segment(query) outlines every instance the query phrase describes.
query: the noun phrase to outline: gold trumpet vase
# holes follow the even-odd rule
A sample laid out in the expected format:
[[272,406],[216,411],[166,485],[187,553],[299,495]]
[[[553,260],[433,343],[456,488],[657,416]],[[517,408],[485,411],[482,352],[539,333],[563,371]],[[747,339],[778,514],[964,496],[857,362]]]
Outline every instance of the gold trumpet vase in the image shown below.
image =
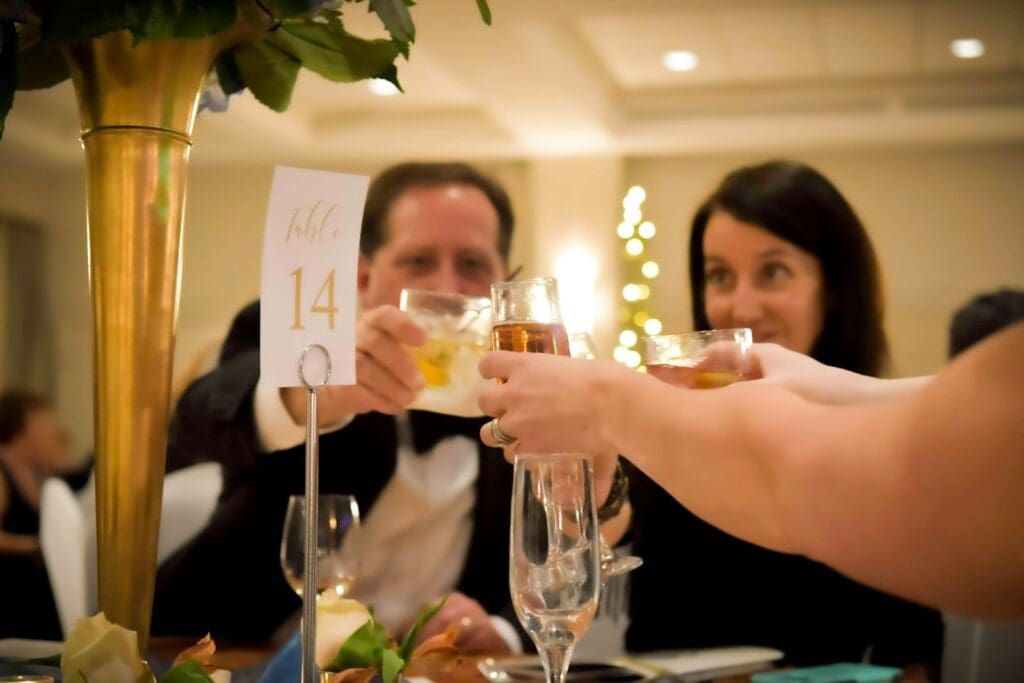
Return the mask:
[[145,41],[133,46],[131,36],[124,30],[68,47],[65,53],[76,89],[87,170],[87,222],[91,297],[93,309],[97,543],[99,606],[111,621],[138,632],[141,648],[146,648],[152,611],[180,274],[180,247],[192,129],[204,79],[224,41],[224,35],[195,40]]

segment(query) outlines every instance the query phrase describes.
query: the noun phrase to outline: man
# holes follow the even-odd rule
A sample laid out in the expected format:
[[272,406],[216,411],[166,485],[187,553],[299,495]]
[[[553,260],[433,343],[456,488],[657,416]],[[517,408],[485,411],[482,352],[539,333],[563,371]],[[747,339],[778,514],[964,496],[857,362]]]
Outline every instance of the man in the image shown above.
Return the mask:
[[[487,616],[508,606],[508,539],[511,468],[475,438],[482,421],[406,410],[425,382],[406,348],[424,343],[424,332],[396,307],[403,287],[488,297],[491,282],[506,278],[514,216],[506,193],[496,184],[465,164],[402,164],[384,171],[369,188],[362,227],[357,290],[362,311],[356,327],[356,385],[323,388],[319,394],[321,493],[354,493],[363,516],[362,568],[355,596],[375,606],[378,618],[398,634],[426,602],[455,589],[434,627],[457,622],[464,632],[458,644],[466,652],[503,652],[517,642],[510,624]],[[168,467],[174,469],[205,460],[219,460],[225,467],[225,489],[209,527],[159,569],[154,613],[154,633],[194,633],[249,640],[265,639],[299,610],[299,600],[286,583],[277,558],[288,495],[303,493],[305,396],[302,388],[278,389],[258,382],[258,302],[239,313],[223,347],[218,368],[189,387],[177,407],[169,438]]]

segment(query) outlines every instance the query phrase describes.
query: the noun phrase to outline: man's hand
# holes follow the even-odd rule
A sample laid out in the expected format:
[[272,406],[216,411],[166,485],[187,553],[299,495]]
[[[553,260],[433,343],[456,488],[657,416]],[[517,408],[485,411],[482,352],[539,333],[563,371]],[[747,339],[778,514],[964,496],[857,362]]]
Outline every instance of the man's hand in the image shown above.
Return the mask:
[[511,654],[510,648],[493,626],[489,615],[478,602],[459,592],[450,594],[438,614],[428,621],[420,633],[418,643],[445,631],[450,625],[455,625],[460,629],[455,645],[462,654]]
[[[356,326],[356,384],[351,386],[326,386],[318,392],[318,427],[333,426],[353,415],[374,411],[391,414],[396,414],[404,410],[424,386],[424,377],[405,348],[422,346],[427,336],[407,315],[393,306],[381,306],[361,315]],[[281,388],[281,398],[291,418],[299,425],[305,425],[305,388]]]

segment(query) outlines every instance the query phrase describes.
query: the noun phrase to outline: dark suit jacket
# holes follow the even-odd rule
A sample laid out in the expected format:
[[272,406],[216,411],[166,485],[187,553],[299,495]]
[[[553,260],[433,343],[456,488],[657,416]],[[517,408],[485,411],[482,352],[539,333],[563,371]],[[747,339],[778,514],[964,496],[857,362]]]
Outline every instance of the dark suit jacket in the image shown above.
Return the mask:
[[940,613],[865,587],[818,563],[801,556],[774,552],[739,540],[700,520],[638,470],[629,470],[633,508],[633,551],[646,561],[631,577],[630,623],[626,636],[626,648],[633,651],[739,645],[758,645],[778,648],[786,653],[786,662],[800,666],[861,660],[869,647],[873,663],[900,666],[921,661],[937,672],[942,656],[943,626]]
[[[169,435],[168,467],[169,471],[206,460],[224,464],[225,486],[209,527],[158,568],[153,633],[201,635],[211,630],[214,637],[243,640],[266,640],[282,622],[297,611],[302,603],[285,581],[279,562],[281,532],[289,495],[304,493],[304,446],[273,453],[260,453],[253,416],[253,396],[259,373],[259,353],[251,337],[258,334],[258,304],[252,304],[239,314],[226,341],[218,368],[189,387],[177,406]],[[512,470],[498,451],[480,444],[472,539],[457,589],[478,601],[491,613],[506,612],[510,601],[508,583],[508,547]],[[397,467],[397,437],[394,417],[370,412],[356,417],[345,429],[320,436],[320,490],[324,493],[355,494],[362,514],[367,514]],[[476,438],[484,419],[466,419],[420,413],[418,423],[451,434],[464,434]]]

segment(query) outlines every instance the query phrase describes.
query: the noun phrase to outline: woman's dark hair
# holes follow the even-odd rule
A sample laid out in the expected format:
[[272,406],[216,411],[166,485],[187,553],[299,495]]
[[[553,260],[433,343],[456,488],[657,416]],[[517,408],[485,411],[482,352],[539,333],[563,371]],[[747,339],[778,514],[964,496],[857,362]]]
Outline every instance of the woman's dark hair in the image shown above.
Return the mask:
[[29,414],[35,410],[48,409],[52,406],[47,399],[39,394],[29,391],[14,389],[0,393],[0,444],[6,445],[15,439],[24,429]]
[[812,254],[819,261],[824,281],[824,325],[810,355],[821,362],[867,375],[879,375],[888,361],[888,346],[883,326],[884,308],[880,275],[874,251],[864,228],[853,209],[831,182],[813,168],[793,161],[770,161],[732,171],[701,206],[693,217],[689,248],[689,267],[694,328],[700,330],[710,328],[704,304],[705,274],[703,243],[708,221],[713,212],[722,211],[741,221],[756,225]]
[[457,162],[436,163],[408,162],[389,167],[373,179],[369,187],[364,209],[360,241],[360,251],[365,256],[370,257],[387,242],[386,221],[389,210],[396,199],[409,189],[452,184],[475,187],[484,193],[497,212],[499,220],[497,248],[503,259],[508,260],[514,224],[514,215],[508,195],[498,183],[468,164]]

